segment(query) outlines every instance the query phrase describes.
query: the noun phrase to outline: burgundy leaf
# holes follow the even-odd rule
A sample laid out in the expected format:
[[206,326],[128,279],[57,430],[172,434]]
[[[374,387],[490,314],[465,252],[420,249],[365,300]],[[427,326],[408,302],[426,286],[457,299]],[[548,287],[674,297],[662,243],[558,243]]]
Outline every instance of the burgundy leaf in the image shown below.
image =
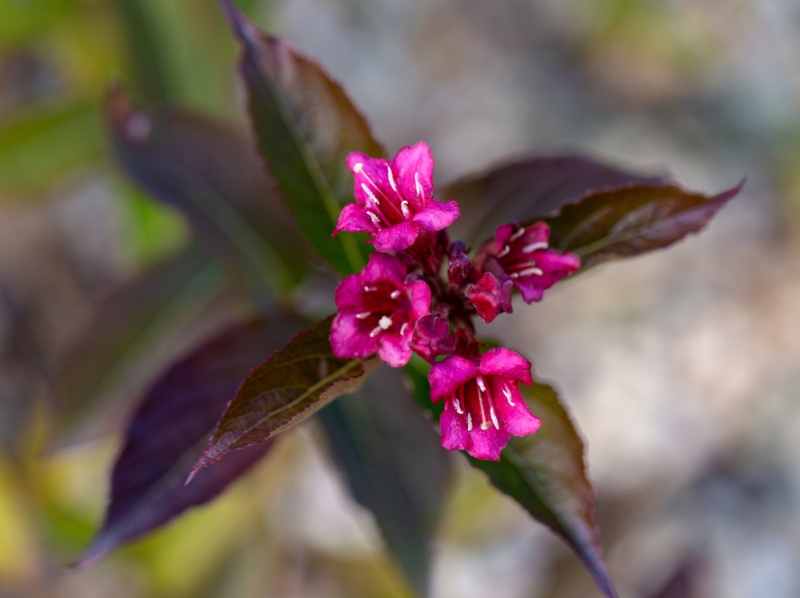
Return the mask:
[[595,518],[596,492],[586,473],[583,442],[556,392],[548,385],[535,383],[530,387],[521,387],[531,412],[541,419],[541,426],[536,433],[522,438],[513,438],[502,452],[500,461],[487,461],[470,458],[471,465],[486,473],[495,487],[515,500],[538,521],[546,525],[570,546],[587,567],[602,591],[609,597],[616,596],[603,559],[598,526]]
[[282,349],[276,352],[247,376],[228,405],[204,451],[191,471],[187,483],[213,463],[232,451],[256,445],[301,422],[337,397],[356,389],[364,380],[369,370],[378,362],[374,360],[334,358],[329,340],[332,319],[331,315],[310,330],[297,335]]
[[301,280],[306,268],[304,242],[288,214],[278,200],[274,186],[252,142],[234,128],[188,110],[164,109],[147,113],[134,110],[126,96],[118,91],[108,95],[106,110],[116,157],[120,164],[135,181],[156,198],[177,208],[186,216],[198,237],[215,251],[248,267],[277,291],[285,291]]
[[358,242],[353,235],[331,236],[343,205],[353,201],[353,178],[344,161],[350,152],[359,151],[373,157],[382,157],[384,152],[372,136],[367,123],[338,84],[316,63],[298,53],[284,40],[261,32],[226,0],[220,0],[242,49],[240,71],[248,93],[250,112],[261,151],[296,222],[320,254],[342,273],[359,271],[370,248]]
[[497,227],[506,223],[532,220],[555,215],[564,204],[574,201],[593,191],[619,188],[635,183],[648,182],[652,184],[658,184],[662,179],[631,174],[585,157],[568,155],[532,158],[493,169],[487,173],[458,180],[437,191],[439,201],[455,199],[460,206],[461,216],[451,227],[451,236],[462,238],[469,244],[474,244],[493,236]]
[[111,498],[102,528],[78,563],[79,567],[88,567],[117,547],[166,523],[189,508],[209,502],[250,467],[270,448],[271,442],[263,443],[235,453],[224,461],[207,468],[187,485],[185,481],[223,410],[242,379],[255,363],[284,343],[302,325],[298,318],[283,316],[268,320],[257,320],[238,324],[212,339],[186,358],[176,363],[151,387],[134,414],[126,433],[124,446],[115,464],[111,479]]
[[744,181],[734,187],[714,196],[691,192],[674,185],[637,184],[614,190],[591,193],[575,203],[564,205],[559,215],[544,220],[550,225],[550,247],[579,254],[583,268],[615,258],[629,257],[671,245],[691,233],[700,231],[723,206],[740,192]]

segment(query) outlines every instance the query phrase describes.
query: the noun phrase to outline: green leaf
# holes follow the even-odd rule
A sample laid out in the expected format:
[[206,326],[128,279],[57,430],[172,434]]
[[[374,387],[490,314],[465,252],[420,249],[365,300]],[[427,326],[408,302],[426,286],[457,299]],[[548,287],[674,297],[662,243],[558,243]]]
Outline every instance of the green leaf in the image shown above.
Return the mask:
[[296,336],[282,349],[276,352],[266,361],[252,370],[229,403],[203,453],[190,474],[187,483],[202,470],[228,453],[266,440],[300,423],[337,397],[357,389],[364,381],[368,373],[376,364],[376,360],[342,359],[334,357],[329,341],[330,329],[334,316],[330,316],[311,329]]
[[0,192],[4,195],[16,195],[25,196],[38,194],[44,191],[61,177],[99,158],[103,153],[105,142],[103,138],[100,114],[96,106],[82,103],[77,103],[67,106],[37,108],[15,116],[13,120],[0,127]]
[[715,196],[687,191],[675,185],[637,184],[618,189],[593,193],[574,203],[565,205],[557,216],[545,219],[551,228],[550,245],[555,248],[576,253],[582,258],[582,269],[612,259],[635,256],[650,251],[666,247],[682,239],[688,234],[700,231],[723,206],[740,192],[743,182]]
[[380,146],[372,137],[366,121],[353,105],[341,87],[330,78],[320,66],[298,53],[283,40],[260,32],[226,0],[221,1],[243,50],[240,69],[249,97],[249,108],[260,149],[295,220],[320,255],[327,260],[341,273],[351,273],[362,269],[369,248],[350,233],[331,238],[342,206],[353,201],[353,179],[344,161],[349,152],[360,151],[375,158],[385,155]]
[[66,441],[111,429],[126,414],[131,402],[160,370],[240,309],[238,301],[232,296],[231,283],[219,266],[195,250],[188,250],[150,268],[119,288],[102,303],[89,324],[58,365],[53,390],[57,403],[59,428],[69,436]]
[[428,595],[433,536],[439,521],[452,472],[452,458],[442,447],[428,420],[415,405],[406,387],[406,380],[400,371],[383,367],[367,380],[361,390],[334,402],[320,412],[319,416],[334,457],[344,474],[355,499],[372,512],[388,548],[400,564],[420,597]]
[[116,92],[109,95],[106,107],[116,155],[120,163],[137,183],[157,198],[181,210],[192,226],[199,240],[207,242],[210,248],[246,265],[278,293],[285,293],[301,280],[307,269],[303,240],[278,201],[268,174],[251,144],[234,129],[193,112],[178,110],[162,110],[147,114],[134,111],[124,94]]
[[586,566],[600,588],[609,597],[616,596],[603,559],[598,527],[595,516],[597,498],[595,490],[586,473],[583,443],[570,418],[553,387],[535,382],[531,387],[520,387],[532,412],[542,420],[541,428],[534,434],[521,438],[512,438],[498,462],[480,460],[468,457],[472,466],[484,472],[495,487],[516,501],[535,519],[548,527],[568,544]]

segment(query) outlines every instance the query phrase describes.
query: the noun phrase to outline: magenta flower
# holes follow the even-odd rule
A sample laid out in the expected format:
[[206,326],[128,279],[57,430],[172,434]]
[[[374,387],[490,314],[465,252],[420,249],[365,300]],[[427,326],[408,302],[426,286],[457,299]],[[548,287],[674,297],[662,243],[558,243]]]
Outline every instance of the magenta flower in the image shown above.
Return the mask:
[[565,276],[578,270],[580,266],[580,258],[572,253],[562,253],[548,249],[549,227],[545,222],[538,222],[528,227],[521,227],[517,224],[506,224],[497,228],[495,241],[484,247],[476,258],[476,263],[481,264],[484,271],[488,270],[497,273],[499,267],[520,291],[526,303],[541,300],[544,292]]
[[511,279],[504,276],[505,280],[502,284],[491,272],[485,272],[475,285],[471,285],[467,293],[468,298],[475,308],[478,314],[485,322],[490,323],[501,313],[513,313],[512,302],[512,296],[513,285]]
[[346,276],[338,286],[335,293],[335,301],[339,312],[332,323],[330,342],[335,356],[342,358],[363,358],[377,352],[379,358],[392,367],[400,367],[408,363],[412,353],[408,345],[411,339],[416,321],[429,313],[431,301],[431,290],[425,282],[418,280],[406,283],[407,268],[399,259],[388,254],[373,253],[364,269],[360,273]]
[[411,246],[423,229],[432,232],[442,230],[454,222],[460,214],[456,201],[441,203],[433,200],[433,169],[434,165],[429,146],[422,141],[413,146],[402,148],[391,162],[380,158],[372,158],[360,152],[354,152],[348,155],[347,164],[354,176],[354,192],[357,203],[346,205],[340,214],[333,236],[342,231],[355,232],[363,231],[374,235],[370,242],[380,251],[401,251]]
[[495,348],[480,356],[478,364],[456,354],[432,366],[429,375],[432,401],[445,400],[444,410],[440,419],[442,445],[449,450],[465,450],[476,459],[499,460],[501,452],[512,436],[524,436],[536,432],[540,425],[540,420],[530,413],[519,389],[519,383],[531,384],[530,362],[517,353],[505,348]]

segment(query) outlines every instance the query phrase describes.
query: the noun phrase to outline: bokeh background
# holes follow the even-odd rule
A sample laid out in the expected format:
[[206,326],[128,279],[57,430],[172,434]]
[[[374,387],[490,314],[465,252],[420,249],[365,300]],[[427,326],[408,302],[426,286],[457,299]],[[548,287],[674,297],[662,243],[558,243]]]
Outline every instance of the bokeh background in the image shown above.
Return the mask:
[[[791,598],[800,596],[800,99],[800,4],[792,0],[243,0],[237,3],[255,21],[319,60],[350,92],[390,151],[424,138],[434,149],[437,183],[533,152],[579,151],[643,173],[669,172],[688,188],[715,193],[747,176],[745,190],[702,234],[664,252],[601,267],[551,290],[544,302],[496,320],[506,343],[531,357],[539,377],[557,383],[587,441],[590,472],[597,486],[605,555],[622,596],[648,598]],[[212,0],[0,0],[0,597],[33,597],[411,597],[398,570],[386,559],[373,521],[346,493],[311,424],[288,435],[268,460],[213,504],[82,572],[68,568],[99,525],[120,426],[140,381],[207,331],[196,321],[173,326],[185,313],[213,315],[218,299],[199,286],[175,300],[170,342],[155,353],[135,346],[113,370],[117,403],[84,405],[83,419],[104,413],[90,435],[47,417],[53,379],[102,298],[143,269],[182,250],[191,236],[180,216],[145,196],[120,174],[110,158],[100,112],[108,85],[120,82],[145,104],[170,101],[244,124],[242,96],[234,71],[236,48]],[[569,551],[461,462],[436,546],[434,597],[581,598],[600,595]]]

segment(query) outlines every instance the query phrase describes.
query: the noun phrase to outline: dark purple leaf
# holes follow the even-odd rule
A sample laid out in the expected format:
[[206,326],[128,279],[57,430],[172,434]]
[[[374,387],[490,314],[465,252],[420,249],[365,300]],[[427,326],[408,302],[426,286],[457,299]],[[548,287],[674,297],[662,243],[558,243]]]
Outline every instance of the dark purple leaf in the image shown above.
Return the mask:
[[462,179],[437,190],[439,200],[457,200],[461,211],[461,216],[451,228],[453,238],[460,238],[472,245],[494,236],[496,227],[506,223],[524,221],[555,215],[564,204],[578,200],[589,192],[623,187],[633,183],[660,183],[662,179],[631,174],[585,157],[570,155],[533,158],[493,169],[487,173]]
[[638,184],[614,190],[591,193],[575,203],[565,205],[557,216],[544,219],[551,227],[550,245],[555,248],[576,253],[582,258],[582,269],[612,259],[632,256],[669,246],[691,233],[700,231],[723,206],[740,192],[743,182],[715,196],[686,191],[675,185]]
[[250,467],[270,448],[271,442],[263,443],[235,453],[224,461],[208,467],[187,485],[186,478],[203,449],[220,415],[241,381],[254,364],[283,344],[300,325],[298,318],[282,317],[266,320],[256,320],[238,324],[212,339],[186,358],[172,366],[149,390],[133,416],[125,436],[125,444],[115,464],[111,481],[111,499],[102,528],[78,563],[82,567],[88,567],[117,547],[166,523],[189,508],[209,502]]
[[361,390],[335,401],[320,412],[319,416],[335,459],[345,476],[353,495],[359,503],[371,511],[390,551],[400,564],[420,597],[428,595],[429,575],[432,558],[432,542],[442,511],[452,472],[452,458],[441,446],[428,420],[416,406],[406,387],[405,376],[398,370],[383,367],[370,376]]
[[207,242],[212,249],[245,265],[278,292],[284,292],[300,281],[307,267],[302,238],[277,197],[276,191],[252,143],[233,128],[187,110],[165,109],[148,114],[133,110],[127,98],[121,92],[112,92],[108,97],[106,111],[116,156],[121,165],[136,182],[155,197],[179,209],[187,218],[201,241]]
[[191,249],[156,264],[121,286],[101,303],[80,337],[73,342],[59,364],[53,385],[60,431],[69,435],[60,442],[68,442],[116,429],[131,406],[131,401],[142,393],[150,381],[169,364],[242,310],[243,301],[220,266],[196,250]]
[[530,387],[521,387],[531,411],[542,420],[541,428],[534,434],[521,438],[513,438],[503,451],[499,462],[485,461],[469,458],[472,465],[484,472],[495,487],[515,500],[538,521],[546,525],[570,546],[587,567],[602,591],[609,597],[616,596],[603,559],[598,527],[595,516],[597,498],[595,490],[586,473],[583,443],[566,410],[561,404],[557,393],[548,385],[536,383]]
[[373,138],[366,121],[353,105],[342,88],[316,63],[298,53],[283,40],[261,32],[226,0],[220,0],[243,51],[239,68],[249,96],[249,109],[261,151],[295,220],[322,257],[326,259],[341,273],[350,273],[362,269],[369,246],[357,242],[356,237],[350,234],[331,236],[343,205],[353,201],[353,179],[345,163],[346,156],[353,151],[360,151],[374,157],[383,156],[383,150]]
[[334,358],[329,340],[332,315],[310,330],[297,335],[282,349],[272,354],[265,362],[253,369],[245,379],[228,405],[204,451],[192,470],[187,483],[207,467],[232,451],[260,443],[303,421],[338,396],[354,390],[363,383],[367,373],[375,364],[375,360]]

